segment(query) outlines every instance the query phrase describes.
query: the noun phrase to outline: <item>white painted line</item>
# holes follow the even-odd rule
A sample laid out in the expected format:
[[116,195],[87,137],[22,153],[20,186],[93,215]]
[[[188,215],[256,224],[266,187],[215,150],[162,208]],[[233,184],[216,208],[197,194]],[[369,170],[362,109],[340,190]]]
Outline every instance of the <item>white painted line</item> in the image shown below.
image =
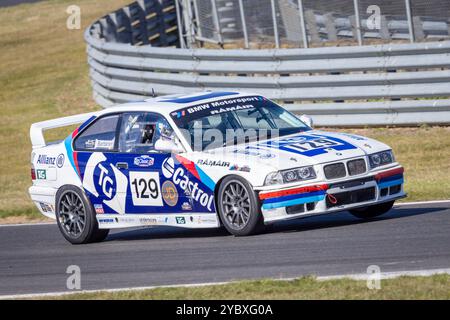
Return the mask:
[[[0,300],[13,299],[27,299],[34,298],[57,297],[79,294],[111,293],[125,291],[135,292],[136,291],[151,290],[161,288],[179,288],[200,287],[231,284],[241,282],[237,280],[235,281],[202,283],[186,284],[164,285],[156,286],[134,287],[123,288],[107,289],[90,290],[68,291],[60,292],[42,293],[7,295],[0,296]],[[450,268],[445,269],[418,270],[408,271],[386,272],[380,274],[380,279],[391,279],[403,276],[430,276],[438,274],[450,274]],[[339,279],[367,280],[369,276],[373,276],[373,274],[370,275],[366,274],[347,274],[343,275],[319,276],[315,278],[319,281],[323,281]],[[279,281],[291,281],[299,279],[298,277],[296,278],[272,278],[272,280]]]
[[[443,269],[419,270],[406,271],[390,272],[386,272],[380,273],[380,279],[391,279],[403,276],[414,276],[412,277],[430,276],[440,274],[450,274],[450,268],[445,268]],[[320,276],[315,279],[322,281],[341,279],[366,280],[373,277],[373,274],[362,273],[360,274],[334,275],[328,276]]]
[[394,206],[394,207],[401,206],[422,205],[429,204],[450,204],[450,200],[436,200],[432,201],[426,201],[412,202],[408,202],[396,203]]
[[58,297],[62,296],[78,294],[95,293],[99,293],[103,292],[110,293],[125,291],[129,291],[133,292],[136,291],[151,290],[161,288],[178,288],[195,287],[199,287],[219,285],[224,285],[234,283],[238,281],[230,281],[228,282],[216,282],[206,283],[184,284],[166,285],[156,286],[134,287],[123,288],[107,289],[90,290],[68,291],[61,292],[43,293],[24,294],[12,295],[6,295],[0,296],[0,300],[13,299],[20,299],[52,297]]
[[49,225],[54,225],[56,224],[56,220],[55,222],[43,222],[29,223],[25,223],[7,224],[0,224],[0,228],[3,227],[15,227],[28,226],[32,226]]

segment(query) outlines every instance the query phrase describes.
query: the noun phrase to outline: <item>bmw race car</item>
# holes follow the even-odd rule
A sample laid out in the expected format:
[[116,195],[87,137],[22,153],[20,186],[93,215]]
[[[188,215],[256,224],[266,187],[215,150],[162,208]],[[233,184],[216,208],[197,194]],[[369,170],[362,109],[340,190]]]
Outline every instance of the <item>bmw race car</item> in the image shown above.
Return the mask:
[[[375,140],[352,134],[334,133],[312,130],[309,117],[298,117],[260,95],[229,92],[203,92],[198,94],[165,96],[116,106],[101,111],[36,123],[31,126],[30,134],[33,147],[31,157],[31,174],[33,183],[29,190],[32,199],[42,214],[55,219],[64,237],[73,244],[93,242],[105,239],[111,228],[151,226],[173,226],[191,228],[215,228],[223,226],[232,234],[240,236],[262,231],[265,225],[278,221],[347,210],[358,218],[371,218],[389,211],[395,200],[406,196],[403,187],[403,168],[396,161],[390,147]],[[77,124],[82,124],[62,142],[46,143],[43,134],[44,130]]]

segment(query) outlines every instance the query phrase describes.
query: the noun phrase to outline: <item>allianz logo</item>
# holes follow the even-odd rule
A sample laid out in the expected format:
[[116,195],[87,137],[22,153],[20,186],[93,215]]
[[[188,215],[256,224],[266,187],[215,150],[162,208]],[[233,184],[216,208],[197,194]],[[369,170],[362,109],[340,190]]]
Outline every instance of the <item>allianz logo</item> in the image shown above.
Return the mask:
[[192,182],[186,172],[184,168],[180,166],[177,168],[175,168],[174,158],[167,158],[162,165],[162,172],[164,176],[168,179],[170,179],[184,191],[188,191],[193,199],[204,207],[206,207],[209,211],[213,211],[212,206],[214,199],[214,195],[210,195],[201,189],[199,187],[197,182]]

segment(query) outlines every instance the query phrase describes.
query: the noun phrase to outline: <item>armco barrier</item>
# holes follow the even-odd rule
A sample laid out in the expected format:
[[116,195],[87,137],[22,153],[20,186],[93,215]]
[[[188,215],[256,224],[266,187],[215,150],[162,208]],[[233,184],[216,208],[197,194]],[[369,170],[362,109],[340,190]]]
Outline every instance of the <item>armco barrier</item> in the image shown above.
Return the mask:
[[435,124],[450,123],[450,57],[450,41],[407,44],[392,44],[369,46],[311,48],[307,49],[247,50],[185,49],[167,47],[135,46],[128,44],[106,42],[100,29],[95,22],[85,33],[94,97],[99,104],[106,107],[119,103],[150,98],[154,91],[157,95],[187,93],[202,90],[236,90],[262,94],[277,101],[293,112],[310,114],[317,125],[405,125],[425,123]]

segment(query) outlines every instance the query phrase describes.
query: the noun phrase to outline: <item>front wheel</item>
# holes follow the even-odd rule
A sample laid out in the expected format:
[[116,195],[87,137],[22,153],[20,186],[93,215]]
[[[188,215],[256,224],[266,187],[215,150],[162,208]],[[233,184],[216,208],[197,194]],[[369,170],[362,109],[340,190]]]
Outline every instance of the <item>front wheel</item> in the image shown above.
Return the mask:
[[105,239],[109,233],[109,229],[99,229],[95,213],[90,202],[85,195],[79,188],[72,186],[64,186],[57,192],[56,203],[56,215],[58,227],[66,240],[73,244],[81,244],[93,242],[99,242]]
[[245,236],[259,232],[264,229],[263,219],[256,194],[249,183],[244,179],[238,176],[231,176],[225,178],[219,186],[217,202],[218,204],[218,209],[221,220],[227,231],[236,236]]
[[349,211],[350,213],[356,217],[363,219],[367,219],[379,216],[387,212],[392,209],[393,206],[395,201],[389,201],[391,202],[387,202],[367,207],[350,210]]

